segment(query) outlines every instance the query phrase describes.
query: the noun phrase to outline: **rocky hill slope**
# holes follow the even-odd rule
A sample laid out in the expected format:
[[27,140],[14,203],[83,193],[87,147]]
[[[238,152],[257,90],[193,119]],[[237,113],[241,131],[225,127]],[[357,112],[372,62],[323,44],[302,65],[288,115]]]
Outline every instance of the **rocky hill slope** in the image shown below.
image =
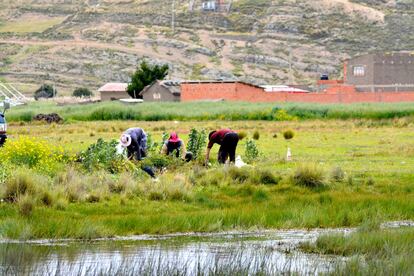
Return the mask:
[[339,78],[341,74],[342,60],[351,56],[374,51],[385,51],[414,50],[414,1],[407,0],[233,0],[229,11],[219,13],[201,11],[201,1],[159,0],[3,0],[0,4],[0,79],[15,83],[25,92],[31,92],[44,82],[54,83],[61,92],[70,93],[75,87],[84,86],[95,89],[106,82],[115,81],[126,82],[138,63],[144,58],[156,63],[168,63],[171,69],[170,77],[185,79],[237,79],[258,83],[290,83],[311,84],[323,72]]

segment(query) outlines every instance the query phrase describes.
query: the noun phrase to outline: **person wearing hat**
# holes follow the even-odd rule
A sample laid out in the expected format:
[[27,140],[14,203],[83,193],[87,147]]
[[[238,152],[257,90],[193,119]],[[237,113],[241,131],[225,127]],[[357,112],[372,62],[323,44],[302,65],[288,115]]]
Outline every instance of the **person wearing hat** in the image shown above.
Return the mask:
[[184,142],[178,136],[176,132],[172,132],[170,135],[169,139],[166,140],[161,150],[161,153],[167,155],[175,154],[177,158],[181,155],[184,160],[189,161],[192,159],[192,155],[190,152],[186,152],[186,150]]
[[215,143],[221,145],[218,153],[218,163],[224,164],[229,157],[231,163],[235,163],[235,158],[236,150],[239,139],[238,134],[233,131],[229,129],[221,129],[219,130],[213,131],[209,133],[209,142],[207,147],[205,163],[207,166],[209,162],[209,157],[211,149]]
[[135,158],[137,160],[141,160],[146,156],[147,152],[147,136],[143,129],[139,128],[129,128],[122,134],[120,138],[120,142],[121,146],[127,149],[127,155],[130,160]]
[[[139,128],[129,128],[121,135],[120,139],[120,143],[122,147],[127,149],[127,155],[129,160],[135,159],[139,161],[146,157],[147,153],[147,136],[143,129]],[[148,174],[153,178],[155,178],[155,174],[152,168],[148,166],[143,166],[142,169],[144,171]]]

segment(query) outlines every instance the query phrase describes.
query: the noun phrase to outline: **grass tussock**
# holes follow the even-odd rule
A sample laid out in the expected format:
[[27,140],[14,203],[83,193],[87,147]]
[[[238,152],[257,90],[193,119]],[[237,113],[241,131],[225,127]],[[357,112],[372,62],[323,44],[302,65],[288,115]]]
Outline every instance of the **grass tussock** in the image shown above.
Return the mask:
[[300,248],[306,252],[312,253],[353,257],[352,259],[345,264],[337,267],[334,274],[345,275],[409,275],[414,269],[414,245],[412,241],[414,240],[414,229],[410,228],[392,229],[384,230],[378,229],[366,231],[359,231],[348,235],[340,234],[324,235],[319,237],[315,243],[303,243]]
[[33,198],[29,195],[24,195],[20,197],[19,198],[17,204],[18,204],[19,214],[25,217],[27,217],[31,216],[34,210],[35,206],[35,202]]
[[340,182],[344,181],[345,177],[346,176],[344,171],[343,171],[341,167],[336,167],[332,169],[331,174],[331,180],[335,182]]
[[298,166],[295,172],[292,177],[292,180],[295,185],[302,186],[310,188],[320,188],[324,186],[325,184],[325,174],[324,170],[315,164],[303,164],[299,166]]
[[40,198],[41,203],[45,206],[49,206],[48,207],[53,205],[53,200],[54,202],[53,196],[49,191],[45,191],[41,193]]
[[261,168],[263,169],[258,169],[254,167],[246,166],[247,167],[238,168],[234,166],[230,167],[212,170],[207,172],[207,171],[198,168],[192,171],[194,172],[190,177],[191,181],[196,185],[207,186],[220,186],[245,185],[275,185],[279,183],[282,177],[273,172],[269,169]]
[[32,174],[24,170],[18,170],[13,176],[6,181],[2,197],[8,202],[16,202],[20,197],[28,194],[33,195],[36,191],[36,177]]

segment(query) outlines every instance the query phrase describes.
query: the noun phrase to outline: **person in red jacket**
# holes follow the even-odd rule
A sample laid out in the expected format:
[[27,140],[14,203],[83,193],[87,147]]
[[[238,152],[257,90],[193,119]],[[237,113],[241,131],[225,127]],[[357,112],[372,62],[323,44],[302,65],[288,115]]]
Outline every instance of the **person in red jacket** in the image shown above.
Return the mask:
[[238,134],[233,131],[229,129],[222,129],[210,132],[209,137],[209,142],[207,148],[205,164],[208,165],[210,152],[211,149],[215,143],[221,145],[218,153],[218,162],[224,164],[229,157],[230,162],[235,162],[235,157],[236,149],[239,139]]

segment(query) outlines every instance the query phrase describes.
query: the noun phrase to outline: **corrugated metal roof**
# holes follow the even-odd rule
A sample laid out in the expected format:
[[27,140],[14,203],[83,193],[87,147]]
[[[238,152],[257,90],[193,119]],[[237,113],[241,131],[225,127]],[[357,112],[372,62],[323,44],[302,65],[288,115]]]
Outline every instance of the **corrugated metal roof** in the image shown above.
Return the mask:
[[108,83],[102,86],[102,87],[98,89],[98,92],[103,92],[107,91],[112,92],[125,92],[127,88],[128,84],[129,83]]
[[185,83],[188,84],[194,84],[211,83],[240,83],[246,85],[247,85],[258,88],[263,89],[263,87],[257,85],[242,81],[234,80],[185,80],[187,81],[182,81],[181,84]]
[[157,80],[157,81],[151,84],[146,86],[140,93],[140,95],[142,95],[151,87],[156,83],[161,86],[165,88],[171,93],[175,95],[180,95],[181,93],[181,83],[180,81],[170,80]]
[[260,87],[264,88],[265,92],[290,92],[301,93],[305,93],[309,92],[309,91],[293,87],[284,85],[263,85]]
[[178,81],[164,80],[159,82],[161,86],[162,86],[169,90],[172,94],[177,95],[181,94],[181,88],[180,84],[182,84]]

